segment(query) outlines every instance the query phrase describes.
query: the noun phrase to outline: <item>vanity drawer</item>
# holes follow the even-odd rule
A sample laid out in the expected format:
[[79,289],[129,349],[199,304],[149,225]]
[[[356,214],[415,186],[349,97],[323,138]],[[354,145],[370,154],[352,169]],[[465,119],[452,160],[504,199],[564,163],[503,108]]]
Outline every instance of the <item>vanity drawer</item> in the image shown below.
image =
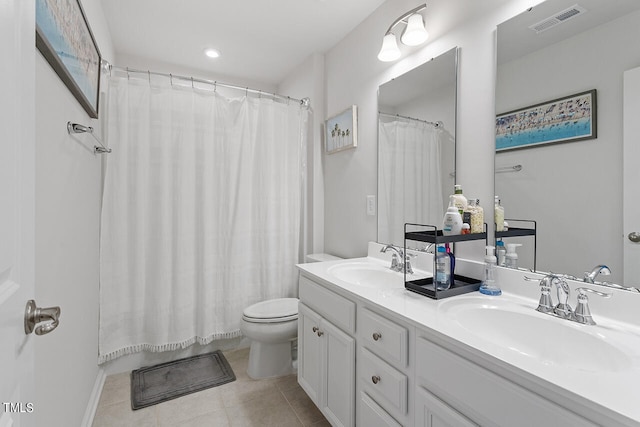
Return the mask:
[[365,308],[358,311],[358,331],[364,345],[373,352],[391,364],[403,368],[407,366],[408,362],[408,332],[406,328]]
[[378,426],[403,427],[394,419],[369,396],[365,393],[361,391],[360,400],[360,411],[358,423],[363,426]]
[[542,425],[550,427],[595,427],[596,425],[568,410],[490,371],[455,354],[419,335],[416,341],[416,359],[425,362],[416,364],[417,385],[424,387],[454,409],[481,425],[534,427]]
[[299,299],[307,305],[328,319],[334,324],[346,332],[353,334],[355,331],[356,307],[355,303],[331,291],[301,275],[299,279]]
[[397,410],[401,414],[406,414],[408,403],[407,399],[408,387],[408,380],[406,376],[366,349],[360,346],[359,358],[357,364],[359,375],[368,394],[374,397],[376,401],[382,404],[387,403],[392,408]]

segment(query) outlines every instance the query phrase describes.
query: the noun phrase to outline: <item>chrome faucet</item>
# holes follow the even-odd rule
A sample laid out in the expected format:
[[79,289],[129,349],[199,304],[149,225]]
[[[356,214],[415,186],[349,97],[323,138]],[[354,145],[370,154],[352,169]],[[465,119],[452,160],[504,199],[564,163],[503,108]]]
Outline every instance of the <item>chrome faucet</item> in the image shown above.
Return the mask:
[[[552,315],[560,318],[577,322],[582,324],[595,325],[589,309],[588,302],[587,292],[592,293],[608,299],[611,295],[588,288],[581,287],[576,289],[579,293],[577,299],[577,307],[575,313],[568,303],[570,293],[570,289],[565,276],[554,274],[548,274],[539,281],[541,292],[540,300],[536,311]],[[554,305],[552,301],[551,290],[554,285],[557,291],[558,304]],[[525,276],[525,280],[532,281],[537,280]]]
[[404,267],[404,255],[403,250],[392,245],[388,244],[379,251],[382,253],[386,253],[388,249],[393,251],[390,269],[394,271],[399,271],[397,272],[403,271]]
[[606,275],[610,275],[611,273],[610,269],[605,265],[599,265],[595,267],[594,267],[591,272],[585,272],[584,275],[584,282],[594,284],[595,280],[598,275],[599,274]]

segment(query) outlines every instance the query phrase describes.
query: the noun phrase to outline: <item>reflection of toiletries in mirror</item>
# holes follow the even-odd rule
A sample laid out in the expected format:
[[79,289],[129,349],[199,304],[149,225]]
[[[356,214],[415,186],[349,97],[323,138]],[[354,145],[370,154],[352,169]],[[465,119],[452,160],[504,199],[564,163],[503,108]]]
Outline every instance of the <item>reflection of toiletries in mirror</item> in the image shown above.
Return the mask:
[[486,250],[484,270],[484,279],[482,284],[479,289],[480,292],[487,295],[495,295],[493,296],[501,295],[501,290],[496,283],[496,266],[497,260],[494,254],[494,246],[486,246]]
[[484,213],[483,209],[480,205],[479,199],[475,199],[473,212],[472,210],[471,215],[470,225],[471,233],[482,233],[484,230]]
[[503,241],[499,239],[496,243],[496,249],[497,265],[500,266],[504,267],[505,265],[506,253],[506,249]]
[[521,244],[516,244],[510,243],[506,245],[507,249],[505,257],[505,267],[513,268],[517,268],[518,260],[518,255],[516,252],[516,247],[521,246],[523,245]]
[[454,204],[457,208],[460,214],[462,215],[466,208],[467,208],[468,202],[467,198],[463,195],[462,190],[462,186],[458,184],[457,184],[455,185],[454,186],[454,194],[452,195],[454,198]]
[[494,216],[494,220],[496,227],[496,231],[504,231],[504,209],[501,203],[499,196],[495,196]]
[[449,206],[444,216],[442,230],[443,228],[443,235],[457,235],[461,234],[462,224],[462,218],[455,204],[454,199],[454,195],[450,195],[450,201]]

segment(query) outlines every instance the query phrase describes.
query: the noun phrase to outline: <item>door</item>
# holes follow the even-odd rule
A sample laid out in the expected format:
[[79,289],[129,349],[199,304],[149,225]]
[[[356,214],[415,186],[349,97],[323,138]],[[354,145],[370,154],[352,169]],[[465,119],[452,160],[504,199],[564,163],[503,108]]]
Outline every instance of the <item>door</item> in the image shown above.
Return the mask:
[[640,143],[640,98],[640,67],[624,72],[623,139],[623,208],[624,216],[623,220],[624,276],[624,284],[628,286],[640,286],[640,185]]
[[322,339],[318,334],[321,317],[316,313],[303,304],[299,302],[298,335],[298,381],[301,386],[314,403],[319,407],[321,406],[321,389],[322,345]]
[[320,333],[324,339],[324,350],[325,358],[323,368],[325,374],[323,391],[324,403],[322,411],[332,425],[346,427],[355,426],[355,340],[325,319],[321,320]]
[[35,425],[35,413],[38,409],[35,400],[32,374],[33,370],[33,335],[27,336],[24,330],[24,314],[27,301],[34,297],[34,192],[35,169],[34,143],[35,33],[34,2],[21,0],[0,0],[0,51],[3,57],[0,63],[0,79],[3,83],[2,94],[0,98],[0,367],[0,427],[22,427]]

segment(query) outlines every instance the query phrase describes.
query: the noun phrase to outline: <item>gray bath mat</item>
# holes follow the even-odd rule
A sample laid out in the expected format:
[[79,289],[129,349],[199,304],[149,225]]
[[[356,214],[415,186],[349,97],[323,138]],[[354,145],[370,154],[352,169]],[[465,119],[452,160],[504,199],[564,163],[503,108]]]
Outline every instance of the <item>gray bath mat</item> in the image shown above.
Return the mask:
[[131,376],[131,402],[133,410],[139,409],[192,393],[234,381],[236,378],[229,364],[220,350],[211,353],[200,355],[165,363],[132,371]]

